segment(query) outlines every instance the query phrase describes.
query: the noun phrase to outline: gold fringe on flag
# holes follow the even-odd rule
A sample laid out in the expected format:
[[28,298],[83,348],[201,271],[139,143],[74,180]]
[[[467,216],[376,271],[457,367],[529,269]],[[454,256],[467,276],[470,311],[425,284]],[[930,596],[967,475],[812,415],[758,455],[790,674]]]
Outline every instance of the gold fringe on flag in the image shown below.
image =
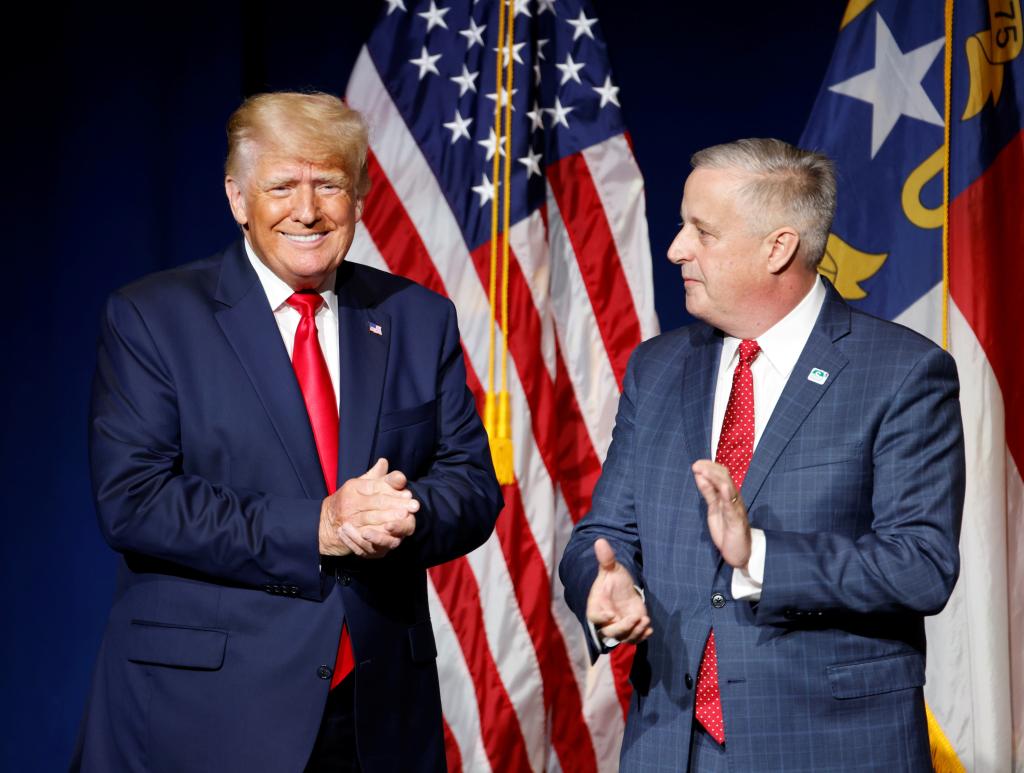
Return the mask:
[[[515,0],[499,1],[499,28],[496,61],[496,90],[494,127],[495,139],[492,173],[492,190],[489,292],[490,314],[488,388],[485,398],[484,424],[488,435],[492,459],[498,481],[502,485],[513,484],[515,479],[507,366],[509,323],[508,291],[509,279],[509,234],[511,203],[511,113]],[[502,249],[501,318],[500,390],[496,389],[495,373],[497,298],[499,196],[501,207],[501,245]],[[503,179],[499,185],[499,164],[503,162]]]

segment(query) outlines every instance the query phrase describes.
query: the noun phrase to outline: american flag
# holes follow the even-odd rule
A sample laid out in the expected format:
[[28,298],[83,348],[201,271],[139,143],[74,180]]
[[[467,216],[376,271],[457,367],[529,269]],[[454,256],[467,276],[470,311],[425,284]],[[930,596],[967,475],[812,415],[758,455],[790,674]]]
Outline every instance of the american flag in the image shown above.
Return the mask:
[[[406,276],[451,298],[457,306],[471,387],[482,410],[492,362],[491,331],[507,343],[515,482],[504,486],[506,507],[490,540],[471,555],[430,570],[430,590],[450,769],[472,771],[615,770],[628,696],[625,674],[631,652],[623,646],[591,669],[580,625],[565,606],[555,568],[572,527],[585,513],[609,443],[627,358],[638,342],[657,333],[642,180],[630,147],[599,24],[589,3],[581,0],[514,0],[511,42],[500,36],[502,5],[491,0],[390,0],[351,75],[346,98],[370,122],[372,190],[349,258]],[[494,196],[505,199],[504,174],[494,175],[495,154],[505,154],[504,127],[510,127],[508,326],[492,322],[489,296]],[[498,83],[498,56],[511,57],[511,82]],[[509,123],[495,123],[510,99]]]

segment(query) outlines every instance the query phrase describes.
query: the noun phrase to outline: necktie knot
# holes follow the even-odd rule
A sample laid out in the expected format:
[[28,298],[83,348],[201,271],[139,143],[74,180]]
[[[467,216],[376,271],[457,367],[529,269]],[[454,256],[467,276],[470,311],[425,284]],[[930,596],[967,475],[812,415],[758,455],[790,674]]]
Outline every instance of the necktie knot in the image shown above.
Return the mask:
[[298,311],[303,318],[313,318],[318,310],[322,305],[324,301],[319,294],[311,292],[298,292],[291,295],[286,301],[287,304]]
[[760,346],[756,340],[741,340],[739,347],[739,356],[740,364],[749,367],[761,350]]

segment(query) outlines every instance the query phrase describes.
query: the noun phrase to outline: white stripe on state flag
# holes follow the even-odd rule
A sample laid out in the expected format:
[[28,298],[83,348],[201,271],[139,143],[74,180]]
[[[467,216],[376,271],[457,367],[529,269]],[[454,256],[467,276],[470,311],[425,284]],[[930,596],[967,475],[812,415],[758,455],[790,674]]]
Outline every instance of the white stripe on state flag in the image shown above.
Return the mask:
[[625,136],[618,135],[581,151],[606,215],[639,321],[642,341],[660,332],[655,307],[650,246],[641,173]]
[[927,618],[928,650],[926,697],[932,711],[967,771],[1010,770],[1012,746],[1008,614],[1010,580],[1006,564],[1007,500],[1005,417],[1001,390],[984,352],[967,322],[951,299],[949,310],[950,350],[958,363],[967,465],[967,486],[960,544],[961,570],[959,581],[945,610],[939,616]]
[[459,748],[464,772],[488,773],[491,769],[483,744],[476,696],[471,677],[463,655],[461,645],[453,629],[443,604],[438,596],[431,578],[428,582],[428,602],[438,652],[445,654],[437,659],[437,665],[443,711],[454,739]]
[[548,225],[552,262],[551,305],[560,346],[581,413],[597,457],[603,462],[611,439],[618,399],[618,386],[574,251],[556,200],[549,188],[547,199]]
[[[949,348],[956,361],[961,390],[960,399],[965,438],[967,486],[960,544],[961,564],[960,578],[943,612],[925,619],[928,647],[925,693],[928,705],[967,771],[1010,770],[1010,678],[1007,609],[1011,607],[1007,595],[1014,581],[1024,585],[1024,577],[1010,578],[1006,561],[1006,536],[1014,521],[1007,507],[1007,491],[1020,486],[1020,477],[1005,473],[1004,457],[1013,465],[1005,443],[1005,418],[1002,394],[982,347],[952,299],[949,303]],[[942,340],[941,311],[944,291],[940,282],[894,319],[941,344]]]

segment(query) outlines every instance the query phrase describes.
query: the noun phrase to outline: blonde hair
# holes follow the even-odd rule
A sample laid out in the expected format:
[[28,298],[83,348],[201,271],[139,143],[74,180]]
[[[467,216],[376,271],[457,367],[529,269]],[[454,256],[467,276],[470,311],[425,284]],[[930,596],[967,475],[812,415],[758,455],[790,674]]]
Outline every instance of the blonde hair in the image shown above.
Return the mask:
[[798,228],[805,261],[810,268],[817,268],[823,257],[836,206],[836,184],[834,163],[822,153],[804,150],[777,139],[753,138],[713,146],[697,152],[691,158],[692,168],[736,169],[749,174],[754,178],[741,186],[740,191],[748,208],[747,222],[765,233],[784,224],[783,219]]
[[225,174],[244,180],[259,154],[270,153],[340,168],[346,176],[345,186],[356,201],[362,200],[369,191],[370,183],[367,166],[368,136],[367,126],[360,113],[350,108],[336,96],[321,92],[275,92],[254,95],[245,100],[229,119],[227,125],[228,150],[225,165]]

